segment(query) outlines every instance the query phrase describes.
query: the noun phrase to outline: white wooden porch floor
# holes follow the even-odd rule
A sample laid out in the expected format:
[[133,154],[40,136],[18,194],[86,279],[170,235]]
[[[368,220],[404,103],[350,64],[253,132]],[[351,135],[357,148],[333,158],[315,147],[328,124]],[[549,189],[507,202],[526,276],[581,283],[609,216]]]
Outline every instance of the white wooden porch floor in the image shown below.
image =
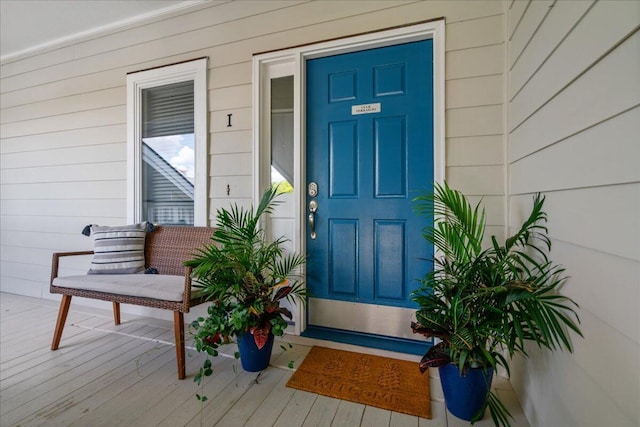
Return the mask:
[[[187,380],[177,380],[172,322],[123,314],[121,326],[114,326],[111,313],[72,303],[59,350],[49,350],[58,307],[55,302],[2,293],[0,300],[0,426],[214,426],[405,426],[424,427],[469,425],[446,412],[438,378],[431,378],[433,420],[429,420],[287,388],[286,383],[292,372],[287,366],[289,361],[298,366],[310,348],[308,340],[305,345],[296,343],[284,353],[276,342],[271,367],[259,375],[244,372],[232,357],[218,357],[213,360],[214,375],[207,380],[202,392],[192,380],[204,357],[193,350],[187,350]],[[513,426],[529,426],[508,381],[499,378],[493,385],[514,416]],[[195,398],[195,392],[204,393],[209,399],[203,404]],[[491,421],[487,416],[477,426],[491,426]],[[324,346],[344,348],[333,343],[319,342]],[[300,342],[301,338],[293,337],[293,341]],[[360,349],[371,354],[371,349]]]

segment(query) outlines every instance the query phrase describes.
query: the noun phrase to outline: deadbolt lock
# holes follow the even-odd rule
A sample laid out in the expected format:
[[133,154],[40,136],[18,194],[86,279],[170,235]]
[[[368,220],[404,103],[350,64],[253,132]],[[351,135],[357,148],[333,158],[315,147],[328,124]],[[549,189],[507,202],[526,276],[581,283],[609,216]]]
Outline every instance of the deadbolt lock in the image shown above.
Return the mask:
[[318,186],[316,182],[310,182],[308,185],[308,195],[313,198],[317,196],[318,194]]

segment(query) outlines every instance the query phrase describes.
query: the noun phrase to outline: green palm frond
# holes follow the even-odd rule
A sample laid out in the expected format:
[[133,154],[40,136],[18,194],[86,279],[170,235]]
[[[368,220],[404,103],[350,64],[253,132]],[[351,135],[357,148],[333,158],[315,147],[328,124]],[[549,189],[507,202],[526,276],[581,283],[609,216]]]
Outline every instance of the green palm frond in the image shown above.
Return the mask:
[[473,208],[461,192],[449,188],[445,182],[444,186],[436,185],[433,194],[429,193],[420,195],[414,199],[416,212],[434,219],[434,226],[427,227],[424,232],[424,237],[438,248],[445,256],[459,260],[469,260],[480,252],[485,229],[485,214],[479,203]]

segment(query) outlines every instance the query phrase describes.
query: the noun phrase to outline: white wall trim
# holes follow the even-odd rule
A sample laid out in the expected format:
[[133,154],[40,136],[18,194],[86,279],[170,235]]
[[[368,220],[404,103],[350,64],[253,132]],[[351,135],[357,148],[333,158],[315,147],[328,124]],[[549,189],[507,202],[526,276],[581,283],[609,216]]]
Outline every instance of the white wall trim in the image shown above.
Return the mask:
[[141,133],[142,89],[190,80],[194,80],[194,129],[195,171],[194,200],[194,226],[206,226],[208,221],[208,122],[207,57],[196,60],[134,73],[127,75],[127,223],[141,222],[142,218],[141,190],[142,174]]
[[[305,170],[306,159],[305,146],[306,131],[305,120],[305,61],[309,59],[429,39],[433,39],[433,55],[434,63],[433,78],[434,110],[434,181],[444,183],[446,170],[445,149],[445,20],[441,19],[423,23],[307,45],[284,50],[255,55],[253,59],[253,98],[254,177],[253,200],[256,201],[266,184],[264,168],[270,166],[268,136],[264,134],[265,120],[269,120],[262,111],[267,102],[263,86],[265,75],[272,64],[289,64],[293,67],[294,85],[294,119],[295,127],[294,142],[295,146],[294,159],[294,168],[296,172],[294,183],[294,193],[296,208],[296,217],[295,250],[301,253],[306,253],[305,241],[306,223],[303,219],[306,209],[304,205],[306,187]],[[305,307],[298,303],[295,319],[295,334],[300,334],[306,327],[306,316]]]
[[510,143],[509,120],[508,113],[510,104],[508,91],[510,86],[510,61],[509,36],[508,32],[510,15],[509,10],[510,6],[505,3],[503,6],[503,35],[505,42],[505,51],[503,57],[504,61],[503,82],[503,151],[503,159],[504,199],[503,203],[504,221],[504,236],[510,236],[510,196],[511,192],[510,183],[509,141]]

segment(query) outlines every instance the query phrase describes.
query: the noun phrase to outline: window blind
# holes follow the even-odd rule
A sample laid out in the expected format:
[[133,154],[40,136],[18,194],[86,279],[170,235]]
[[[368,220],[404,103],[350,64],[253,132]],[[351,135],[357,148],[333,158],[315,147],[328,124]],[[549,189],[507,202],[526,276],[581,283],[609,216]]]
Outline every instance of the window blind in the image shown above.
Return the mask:
[[194,84],[192,80],[142,90],[142,137],[147,138],[194,133]]

